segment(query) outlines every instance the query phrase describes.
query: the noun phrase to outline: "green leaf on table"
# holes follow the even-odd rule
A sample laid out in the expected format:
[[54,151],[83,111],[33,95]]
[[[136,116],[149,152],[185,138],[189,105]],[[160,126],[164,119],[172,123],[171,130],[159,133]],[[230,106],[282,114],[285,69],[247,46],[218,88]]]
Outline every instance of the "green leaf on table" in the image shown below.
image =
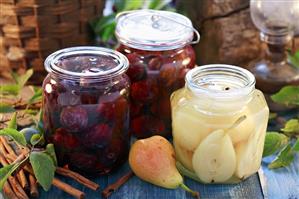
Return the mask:
[[5,128],[5,129],[0,130],[0,135],[8,136],[12,138],[12,139],[18,143],[23,146],[26,146],[26,140],[24,135],[16,130],[16,129],[9,128]]
[[47,144],[46,149],[45,153],[46,152],[49,156],[50,155],[53,161],[55,166],[57,166],[57,161],[54,145],[52,144]]
[[299,68],[299,51],[298,51],[293,55],[292,56],[289,52],[288,54],[288,58],[292,65],[298,68]]
[[20,88],[18,84],[2,84],[4,85],[0,85],[0,94],[5,94],[18,95],[20,91]]
[[32,166],[35,176],[40,185],[42,186],[45,191],[48,191],[50,188],[54,177],[55,169],[54,163],[51,157],[51,156],[46,153],[40,152],[35,152],[33,151],[30,155],[30,162]]
[[299,134],[299,120],[297,119],[292,119],[288,121],[287,121],[284,127],[284,128],[281,129],[281,131],[282,131],[286,134],[292,136],[290,135]]
[[0,113],[10,113],[15,111],[14,107],[13,106],[8,104],[0,103]]
[[264,147],[263,156],[264,157],[274,154],[276,152],[287,144],[288,144],[289,138],[283,134],[282,133],[274,132],[267,132],[266,134]]
[[293,162],[294,158],[294,152],[290,144],[288,144],[282,149],[278,155],[268,166],[269,169],[274,169],[282,167],[286,167],[290,165]]
[[271,98],[274,102],[283,104],[288,105],[299,105],[299,86],[285,86],[277,93],[271,96]]
[[298,137],[294,145],[293,146],[293,151],[298,152],[299,152],[299,139]]
[[17,129],[17,112],[13,113],[13,115],[11,119],[8,123],[8,126],[6,127],[13,129]]
[[21,75],[16,78],[15,79],[20,88],[23,88],[24,86],[33,74],[33,69],[30,69],[26,71],[25,74]]
[[1,168],[0,169],[0,192],[2,192],[3,188],[4,185],[7,180],[8,177],[11,176],[12,173],[18,168],[18,164],[12,164],[5,166]]

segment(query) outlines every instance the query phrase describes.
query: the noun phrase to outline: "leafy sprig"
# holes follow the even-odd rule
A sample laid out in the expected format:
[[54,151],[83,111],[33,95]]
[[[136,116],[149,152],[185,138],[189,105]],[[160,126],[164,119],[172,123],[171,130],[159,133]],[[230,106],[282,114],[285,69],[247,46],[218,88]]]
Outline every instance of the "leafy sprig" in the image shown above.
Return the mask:
[[9,176],[10,176],[23,165],[24,162],[29,160],[36,178],[39,183],[43,188],[46,191],[50,189],[54,176],[57,163],[56,156],[53,144],[49,144],[44,148],[39,148],[37,151],[36,148],[37,146],[43,144],[43,131],[39,131],[38,127],[42,121],[37,121],[36,127],[32,127],[39,133],[32,136],[29,142],[26,139],[24,134],[17,130],[17,114],[14,114],[12,118],[8,124],[7,128],[0,130],[0,136],[7,136],[14,140],[17,143],[25,147],[29,148],[29,152],[26,156],[25,159],[20,162],[11,164],[3,167],[0,170],[0,191],[2,191],[4,185]]
[[[299,118],[294,118],[289,120],[285,123],[283,128],[281,128],[279,132],[267,132],[265,140],[264,150],[263,157],[265,157],[276,154],[278,155],[275,158],[268,166],[270,169],[274,169],[289,166],[293,161],[296,153],[299,153]],[[290,105],[295,106],[299,106],[299,86],[285,86],[277,93],[271,96],[271,97],[274,102],[289,106]]]

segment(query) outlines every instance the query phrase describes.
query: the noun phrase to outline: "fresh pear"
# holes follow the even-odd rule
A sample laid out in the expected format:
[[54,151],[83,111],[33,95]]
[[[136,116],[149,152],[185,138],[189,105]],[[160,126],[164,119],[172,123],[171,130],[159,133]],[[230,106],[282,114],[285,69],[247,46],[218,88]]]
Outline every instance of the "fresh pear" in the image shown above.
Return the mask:
[[183,178],[176,168],[175,152],[171,144],[164,137],[158,136],[152,136],[152,137],[136,141],[132,146],[130,150],[129,157],[129,163],[131,168],[136,175],[143,180],[153,184],[159,186],[170,189],[175,189],[180,187],[189,192],[195,197],[199,197],[199,193],[192,190],[187,187],[183,182]]
[[213,132],[203,140],[194,153],[192,161],[195,172],[202,181],[206,183],[224,182],[232,177],[236,168],[236,158],[234,149],[233,144],[230,138],[222,128]]

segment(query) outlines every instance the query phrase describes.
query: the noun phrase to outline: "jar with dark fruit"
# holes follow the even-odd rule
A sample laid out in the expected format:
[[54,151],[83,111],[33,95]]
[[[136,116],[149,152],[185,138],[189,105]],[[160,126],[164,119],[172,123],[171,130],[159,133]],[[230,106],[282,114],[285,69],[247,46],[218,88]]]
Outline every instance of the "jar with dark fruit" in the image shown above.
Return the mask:
[[63,166],[67,165],[72,169],[86,175],[101,174],[105,174],[116,168],[127,160],[130,139],[129,134],[129,92],[130,82],[128,77],[125,73],[128,67],[128,61],[126,57],[119,52],[104,48],[96,47],[73,47],[60,50],[50,55],[45,62],[45,68],[49,73],[43,83],[43,120],[44,124],[46,141],[55,145],[59,165]]
[[[185,74],[195,66],[195,53],[191,45],[199,42],[199,33],[194,29],[190,20],[185,16],[175,13],[166,11],[146,10],[140,10],[121,13],[117,18],[116,35],[120,46],[116,49],[127,57],[130,63],[127,73],[131,81],[131,92],[130,96],[131,102],[130,109],[131,113],[130,126],[130,132],[138,138],[145,138],[157,134],[166,137],[171,136],[171,121],[170,96],[172,92],[184,86],[184,82]],[[196,34],[196,41],[193,41],[194,33]]]

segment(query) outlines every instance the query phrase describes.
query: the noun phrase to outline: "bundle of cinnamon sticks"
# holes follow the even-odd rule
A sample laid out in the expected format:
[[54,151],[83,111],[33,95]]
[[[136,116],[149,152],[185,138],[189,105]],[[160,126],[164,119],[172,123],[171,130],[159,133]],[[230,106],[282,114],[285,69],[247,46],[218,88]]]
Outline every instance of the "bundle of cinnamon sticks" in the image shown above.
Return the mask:
[[[3,192],[8,198],[13,199],[27,199],[39,196],[38,188],[38,184],[31,166],[29,162],[25,162],[25,164],[21,166],[21,169],[17,170],[14,175],[10,176],[5,184],[3,188]],[[14,145],[10,144],[7,138],[3,136],[0,136],[0,162],[3,167],[9,164],[14,163],[20,162],[25,159],[26,155],[28,155],[28,149],[14,144]],[[99,189],[99,185],[82,176],[81,175],[66,168],[56,167],[56,173],[60,175],[68,177],[89,188],[95,191]],[[53,179],[52,185],[60,189],[77,198],[84,198],[85,194],[81,191],[75,188],[68,184],[63,182],[56,178]]]
[[[25,164],[11,176],[8,179],[3,188],[3,193],[10,199],[23,199],[36,198],[39,196],[38,187],[38,183],[36,179],[32,168],[29,162],[25,162]],[[5,136],[0,136],[0,163],[3,167],[9,164],[21,162],[25,159],[29,152],[29,149],[16,144],[17,143],[11,143]],[[92,190],[96,191],[99,189],[99,185],[93,182],[81,175],[66,168],[57,167],[55,172],[59,175],[71,178],[79,183]],[[56,178],[54,178],[51,184],[63,191],[79,199],[84,198],[85,193],[75,188],[68,184],[63,182]],[[112,193],[124,184],[134,175],[132,171],[130,171],[121,177],[114,183],[107,186],[102,192],[102,196],[107,199]]]

